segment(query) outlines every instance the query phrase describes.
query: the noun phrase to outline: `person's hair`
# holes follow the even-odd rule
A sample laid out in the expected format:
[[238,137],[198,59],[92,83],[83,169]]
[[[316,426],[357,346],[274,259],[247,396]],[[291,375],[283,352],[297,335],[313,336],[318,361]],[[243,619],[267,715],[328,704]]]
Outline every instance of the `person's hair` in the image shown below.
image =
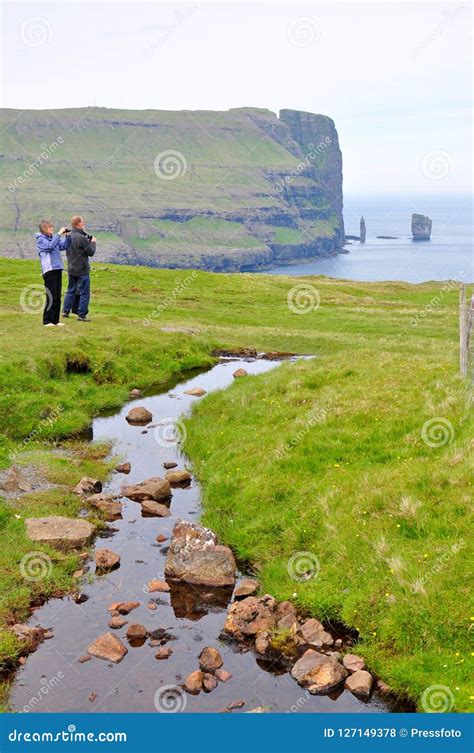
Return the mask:
[[79,224],[83,219],[81,216],[74,216],[71,221],[71,224],[74,228],[78,226]]
[[53,227],[53,223],[49,220],[42,220],[39,225],[39,229],[41,233],[46,234],[47,234],[47,230],[49,227]]

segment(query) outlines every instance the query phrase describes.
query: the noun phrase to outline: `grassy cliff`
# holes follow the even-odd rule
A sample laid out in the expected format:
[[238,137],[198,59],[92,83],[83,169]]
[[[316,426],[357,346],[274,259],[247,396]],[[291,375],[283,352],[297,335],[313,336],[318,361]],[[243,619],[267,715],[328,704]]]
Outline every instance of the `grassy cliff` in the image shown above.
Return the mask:
[[[163,267],[237,271],[269,267],[276,259],[293,259],[336,253],[341,247],[344,231],[342,217],[342,160],[335,125],[328,117],[284,109],[279,117],[267,110],[244,108],[220,112],[125,111],[102,108],[87,108],[52,111],[0,110],[0,172],[4,189],[0,220],[0,254],[7,257],[31,258],[35,255],[31,234],[45,214],[61,224],[69,224],[72,214],[83,213],[99,241],[98,252],[100,260]],[[281,230],[287,230],[291,239],[282,241]]]
[[[5,625],[26,616],[30,602],[72,585],[77,560],[50,552],[54,566],[50,578],[35,584],[23,581],[17,564],[30,546],[24,535],[23,516],[47,512],[74,514],[78,502],[67,489],[84,473],[107,474],[106,450],[65,438],[85,428],[96,412],[121,405],[131,388],[157,385],[187,368],[209,364],[213,347],[238,346],[313,354],[316,358],[282,366],[266,375],[237,381],[229,390],[210,395],[198,403],[189,425],[187,449],[203,487],[205,520],[233,547],[240,558],[255,565],[266,590],[281,598],[290,598],[322,619],[343,622],[360,633],[360,648],[370,667],[400,693],[409,695],[421,705],[422,692],[436,684],[448,687],[455,711],[469,708],[468,673],[472,611],[469,607],[469,508],[472,500],[468,389],[457,373],[457,291],[441,284],[357,283],[327,279],[229,275],[98,265],[92,273],[93,299],[89,326],[71,320],[63,330],[43,330],[31,293],[39,278],[37,263],[2,260],[0,272],[8,280],[0,314],[3,345],[0,372],[2,383],[0,422],[1,465],[36,461],[45,477],[62,486],[1,504],[0,662],[13,667],[19,649]],[[303,578],[295,579],[293,565],[303,555]]]

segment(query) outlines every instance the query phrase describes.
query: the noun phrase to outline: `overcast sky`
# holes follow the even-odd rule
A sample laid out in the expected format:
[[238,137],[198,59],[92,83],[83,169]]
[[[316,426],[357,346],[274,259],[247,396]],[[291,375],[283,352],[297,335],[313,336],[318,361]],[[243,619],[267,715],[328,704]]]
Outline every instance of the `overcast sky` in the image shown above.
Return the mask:
[[3,7],[3,106],[11,108],[57,108],[92,105],[139,109],[226,109],[243,105],[273,109],[292,108],[330,115],[338,128],[344,163],[345,192],[441,193],[471,190],[471,148],[470,11],[468,3],[360,2],[303,3],[293,2],[216,3],[64,2],[6,3]]

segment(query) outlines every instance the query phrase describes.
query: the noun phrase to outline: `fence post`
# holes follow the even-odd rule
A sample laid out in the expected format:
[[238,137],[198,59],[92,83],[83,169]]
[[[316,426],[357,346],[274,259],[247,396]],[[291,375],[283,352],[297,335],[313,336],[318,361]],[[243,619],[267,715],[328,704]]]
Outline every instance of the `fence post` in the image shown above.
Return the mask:
[[460,354],[460,372],[463,377],[467,376],[468,371],[469,349],[470,311],[467,304],[466,291],[466,287],[464,283],[460,283],[459,298],[459,314]]

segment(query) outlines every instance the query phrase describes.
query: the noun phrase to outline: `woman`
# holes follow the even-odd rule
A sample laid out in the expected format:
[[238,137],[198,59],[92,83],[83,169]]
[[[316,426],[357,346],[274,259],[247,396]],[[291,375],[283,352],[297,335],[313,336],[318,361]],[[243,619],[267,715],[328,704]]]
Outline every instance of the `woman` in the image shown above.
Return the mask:
[[68,230],[62,226],[57,234],[54,234],[54,227],[50,220],[43,220],[39,226],[40,233],[36,233],[37,248],[40,259],[46,294],[46,300],[43,315],[43,325],[49,327],[65,325],[59,322],[61,305],[62,272],[64,268],[61,259],[61,251],[68,248],[71,242]]

